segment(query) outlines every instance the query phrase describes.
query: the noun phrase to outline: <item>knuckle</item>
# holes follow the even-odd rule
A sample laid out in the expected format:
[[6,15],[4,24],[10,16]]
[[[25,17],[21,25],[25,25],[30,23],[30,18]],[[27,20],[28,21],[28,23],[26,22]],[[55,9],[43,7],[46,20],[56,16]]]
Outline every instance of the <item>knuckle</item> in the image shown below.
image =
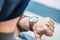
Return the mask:
[[49,25],[49,23],[47,22],[44,24]]
[[46,35],[51,37],[52,35],[53,37],[53,32],[49,31],[47,31]]
[[46,35],[50,37],[54,35],[52,34],[48,34],[50,35]]
[[44,30],[48,30],[48,27],[44,27]]
[[47,36],[51,36],[49,37],[53,36],[53,33],[51,33]]

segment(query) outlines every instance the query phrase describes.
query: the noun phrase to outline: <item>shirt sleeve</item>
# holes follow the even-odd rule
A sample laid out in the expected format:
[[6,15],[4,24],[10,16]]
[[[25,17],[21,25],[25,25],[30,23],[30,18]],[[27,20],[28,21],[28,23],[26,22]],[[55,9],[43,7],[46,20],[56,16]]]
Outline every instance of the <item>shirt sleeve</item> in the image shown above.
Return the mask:
[[22,14],[24,11],[29,2],[29,0],[4,0],[3,5],[1,8],[2,8],[1,12],[0,13],[0,21],[3,21],[12,19],[17,17],[21,15],[22,15]]

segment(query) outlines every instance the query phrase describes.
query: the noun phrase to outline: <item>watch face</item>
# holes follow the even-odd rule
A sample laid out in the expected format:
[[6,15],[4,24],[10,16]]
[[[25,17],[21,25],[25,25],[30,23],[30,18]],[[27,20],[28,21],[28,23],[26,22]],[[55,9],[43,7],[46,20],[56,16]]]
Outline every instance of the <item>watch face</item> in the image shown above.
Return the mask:
[[36,17],[30,17],[30,22],[34,23],[37,22],[38,18]]

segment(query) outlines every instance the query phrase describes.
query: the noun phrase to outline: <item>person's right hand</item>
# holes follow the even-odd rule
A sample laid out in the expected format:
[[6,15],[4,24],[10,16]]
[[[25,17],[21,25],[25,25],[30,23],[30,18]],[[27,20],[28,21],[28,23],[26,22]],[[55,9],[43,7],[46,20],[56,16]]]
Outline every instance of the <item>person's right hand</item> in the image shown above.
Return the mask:
[[36,37],[36,40],[41,40],[42,35],[44,34],[48,36],[52,36],[54,32],[54,21],[50,18],[47,17],[47,18],[37,20],[39,21],[33,25],[33,29]]

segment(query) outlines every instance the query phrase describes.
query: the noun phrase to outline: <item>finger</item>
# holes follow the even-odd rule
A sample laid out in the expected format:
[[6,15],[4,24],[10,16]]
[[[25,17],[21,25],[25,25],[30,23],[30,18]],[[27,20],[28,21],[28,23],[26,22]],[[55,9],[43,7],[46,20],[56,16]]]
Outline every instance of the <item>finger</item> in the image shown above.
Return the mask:
[[49,28],[50,32],[51,30],[54,34],[54,29],[51,25]]
[[[33,29],[34,33],[35,34],[36,40],[41,40],[42,33],[41,35],[39,30],[39,27],[37,27],[36,29]],[[38,29],[38,30],[37,29]],[[38,31],[38,32],[37,32]]]
[[35,32],[37,31],[34,31],[36,39],[37,40],[41,40],[41,36],[43,36],[37,33]]
[[49,33],[48,31],[45,32],[45,36],[46,35],[50,37],[54,35],[53,34],[49,29]]
[[46,25],[53,33],[54,31],[54,27],[53,27],[48,23]]
[[51,18],[47,17],[45,18],[47,18],[46,21],[48,21],[49,24],[54,28],[56,28],[54,26],[54,22]]
[[53,23],[52,23],[48,21],[49,24],[54,28],[55,28]]
[[54,25],[54,20],[50,19],[50,20]]
[[50,30],[49,29],[47,26],[43,26],[45,27],[45,31],[44,34],[48,36],[52,36],[53,34],[54,33]]
[[51,23],[52,22],[54,25],[54,21],[49,17],[47,17],[48,21],[49,19]]

